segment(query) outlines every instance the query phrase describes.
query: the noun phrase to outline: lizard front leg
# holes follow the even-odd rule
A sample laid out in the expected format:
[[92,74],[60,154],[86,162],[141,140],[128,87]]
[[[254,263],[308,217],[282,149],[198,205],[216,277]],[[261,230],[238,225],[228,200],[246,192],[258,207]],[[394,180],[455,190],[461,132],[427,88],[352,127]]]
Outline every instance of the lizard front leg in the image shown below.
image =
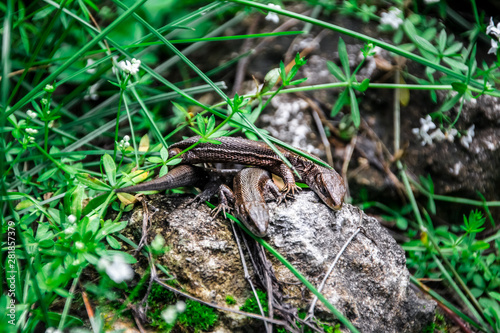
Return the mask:
[[215,216],[222,210],[224,218],[226,218],[226,209],[228,212],[232,209],[228,204],[230,201],[233,205],[235,201],[235,197],[232,190],[226,185],[225,184],[221,184],[218,188],[218,192],[219,202],[218,206],[213,209],[211,215]]
[[284,182],[284,186],[281,190],[282,193],[283,191],[285,196],[289,194],[290,191],[292,196],[294,195],[296,190],[298,191],[302,190],[295,183],[295,178],[293,172],[286,164],[282,163],[279,166],[278,172],[277,174],[282,178]]

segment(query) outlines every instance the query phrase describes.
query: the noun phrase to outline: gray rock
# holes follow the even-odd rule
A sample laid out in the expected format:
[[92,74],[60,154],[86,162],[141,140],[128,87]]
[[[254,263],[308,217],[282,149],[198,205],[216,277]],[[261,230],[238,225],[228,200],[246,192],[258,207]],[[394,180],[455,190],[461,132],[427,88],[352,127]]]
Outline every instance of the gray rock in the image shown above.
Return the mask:
[[[327,208],[313,192],[304,190],[297,195],[295,200],[289,200],[288,206],[269,203],[271,218],[268,236],[264,239],[290,261],[309,281],[318,286],[341,247],[360,225],[362,232],[358,233],[342,255],[321,293],[362,332],[419,332],[433,320],[436,303],[418,298],[410,288],[409,273],[405,266],[404,252],[390,235],[374,218],[364,215],[360,223],[360,210],[346,203],[341,211],[333,211]],[[225,300],[227,295],[233,296],[238,303],[231,307],[237,310],[252,293],[244,278],[243,270],[228,220],[210,219],[208,207],[179,207],[188,198],[157,196],[149,198],[149,204],[158,209],[152,216],[151,237],[158,233],[163,235],[171,249],[161,260],[177,278],[187,292],[206,301],[227,307]],[[295,277],[291,272],[274,258],[270,258],[277,278],[281,282],[286,302],[295,307],[308,310],[313,296]],[[238,315],[223,313],[217,329],[249,332],[253,326],[256,332],[260,324]],[[334,322],[336,318],[318,301],[315,312],[317,317]],[[132,230],[140,227],[142,223],[142,208],[138,207],[131,221]]]

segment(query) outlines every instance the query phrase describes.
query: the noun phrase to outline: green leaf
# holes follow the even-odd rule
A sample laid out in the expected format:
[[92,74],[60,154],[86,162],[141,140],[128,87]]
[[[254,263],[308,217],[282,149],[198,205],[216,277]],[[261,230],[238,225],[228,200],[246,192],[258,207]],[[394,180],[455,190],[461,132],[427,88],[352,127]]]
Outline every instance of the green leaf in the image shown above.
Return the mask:
[[199,134],[200,132],[203,137],[206,133],[205,122],[205,119],[198,113],[196,116],[196,122],[199,130]]
[[168,173],[168,166],[166,165],[164,165],[160,168],[159,177],[162,177]]
[[306,78],[303,78],[289,82],[288,86],[289,85],[297,85],[301,83],[306,81],[308,79]]
[[340,61],[346,77],[350,77],[350,70],[349,59],[346,47],[346,45],[342,38],[339,38],[338,45],[338,50]]
[[107,194],[103,194],[96,197],[95,197],[91,200],[88,203],[83,210],[82,213],[85,217],[87,215],[94,210],[96,210],[99,206],[105,202],[107,198]]
[[76,217],[77,221],[80,220],[81,215],[82,213],[84,196],[85,196],[84,190],[84,186],[80,185],[79,184],[71,194],[70,213],[74,215]]
[[354,90],[350,87],[349,86],[349,91],[351,106],[351,114],[353,122],[356,128],[359,128],[360,122],[360,115],[358,103],[356,99],[356,96]]
[[48,170],[41,175],[37,180],[39,182],[43,182],[52,177],[59,169],[57,168],[53,168],[49,170]]
[[444,55],[446,56],[450,56],[455,54],[460,50],[462,49],[463,45],[462,43],[455,43],[453,44],[445,50]]
[[212,131],[215,127],[215,119],[214,115],[211,115],[211,116],[208,121],[207,126],[207,132],[212,132]]
[[466,72],[468,69],[467,65],[466,65],[463,63],[448,57],[446,57],[442,59],[443,61],[444,62],[450,66],[452,70],[456,71],[458,70],[462,72]]
[[440,53],[443,53],[445,49],[446,45],[447,36],[446,35],[445,29],[442,29],[440,33],[438,39],[438,48]]
[[117,185],[116,184],[116,167],[115,163],[112,158],[109,154],[105,154],[102,159],[102,161],[107,178],[111,186]]
[[413,36],[413,39],[418,48],[422,49],[432,54],[433,55],[438,55],[439,53],[439,51],[427,40],[417,35]]
[[165,161],[167,161],[169,156],[168,151],[165,147],[162,147],[160,151],[160,155],[162,160]]
[[486,242],[482,241],[475,241],[470,247],[470,251],[481,251],[486,250],[490,248],[490,244]]
[[453,90],[457,91],[458,93],[463,94],[466,92],[468,87],[467,84],[460,82],[453,82],[452,85]]
[[280,61],[280,75],[283,83],[285,83],[287,78],[286,77],[286,69],[284,64],[283,61]]
[[151,156],[146,159],[151,163],[156,164],[162,164],[164,160],[160,157],[156,156]]
[[[178,164],[182,162],[182,159],[181,158],[178,158],[174,159],[166,163],[166,165],[171,166],[177,165]],[[216,140],[211,140],[214,141]],[[216,142],[218,142],[217,140]]]
[[121,248],[121,246],[119,242],[112,236],[108,236],[110,235],[106,236],[106,239],[108,243],[112,248],[117,250]]
[[500,302],[500,293],[492,291],[493,292],[488,292],[488,295],[494,299]]
[[331,117],[333,117],[337,115],[338,113],[347,102],[347,95],[348,91],[346,88],[339,96],[332,109],[331,113]]
[[100,180],[86,173],[81,173],[76,175],[76,177],[82,184],[87,186],[92,189],[99,191],[107,191],[111,190],[111,187]]
[[367,78],[363,80],[360,85],[356,86],[354,86],[355,89],[361,92],[362,92],[366,91],[369,85],[371,79]]

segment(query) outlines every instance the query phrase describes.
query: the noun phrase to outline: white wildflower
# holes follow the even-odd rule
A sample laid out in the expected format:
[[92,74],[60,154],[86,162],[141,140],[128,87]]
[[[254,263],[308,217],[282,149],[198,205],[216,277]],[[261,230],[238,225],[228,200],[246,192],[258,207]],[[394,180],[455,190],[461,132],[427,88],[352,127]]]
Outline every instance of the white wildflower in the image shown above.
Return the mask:
[[436,128],[436,126],[432,121],[432,119],[430,115],[427,115],[425,119],[423,118],[420,119],[421,127],[421,131],[423,131],[427,133],[430,129],[432,129]]
[[185,302],[181,301],[178,301],[175,306],[177,311],[177,312],[181,313],[185,311],[186,307],[186,306]]
[[469,148],[470,143],[472,142],[472,138],[473,138],[475,134],[474,130],[475,126],[474,123],[467,131],[467,133],[461,137],[460,141],[463,147],[464,146],[465,148]]
[[424,0],[425,5],[426,4],[430,4],[437,3],[441,0]]
[[423,147],[427,144],[431,145],[434,138],[440,141],[442,140],[444,135],[441,131],[442,130],[436,131],[437,133],[428,134],[429,130],[437,128],[436,127],[436,125],[432,122],[432,118],[428,114],[425,118],[421,118],[420,120],[421,126],[420,128],[414,128],[413,127],[412,132],[422,140],[421,143]]
[[130,61],[126,60],[124,61],[120,61],[118,64],[121,70],[127,74],[131,74],[134,75],[138,72],[140,67],[141,61],[134,58]]
[[84,97],[85,100],[96,100],[99,98],[99,94],[98,96],[97,91],[100,86],[99,82],[95,84],[90,86],[88,90],[86,95]]
[[455,128],[450,128],[446,129],[444,134],[445,138],[445,140],[448,140],[449,142],[453,142],[458,132]]
[[401,24],[403,24],[403,20],[401,16],[402,11],[395,7],[391,7],[387,13],[382,13],[381,16],[380,23],[383,25],[390,25],[394,30],[398,29]]
[[116,283],[120,283],[126,280],[130,280],[134,277],[134,272],[130,265],[126,263],[123,256],[118,254],[108,258],[103,257],[99,260],[98,265],[98,269],[105,271],[108,276]]
[[64,231],[64,232],[66,235],[70,235],[74,234],[76,230],[75,226],[71,226],[67,228]]
[[53,85],[47,84],[44,88],[45,91],[50,93],[54,91],[55,90]]
[[46,105],[48,102],[49,101],[45,98],[43,98],[39,101],[43,104]]
[[[265,18],[265,20],[272,22],[276,24],[279,23],[279,18],[277,14],[273,12],[270,11]],[[269,5],[268,3],[268,7],[279,9],[281,9],[281,6],[274,4],[270,3]]]
[[162,318],[170,325],[174,325],[176,321],[177,317],[177,311],[175,307],[176,306],[169,305],[161,314]]
[[427,133],[425,132],[421,132],[420,135],[421,140],[421,145],[424,146],[427,144],[431,145],[432,144],[432,140],[431,136]]
[[124,141],[126,142],[130,141],[130,137],[127,135],[126,134],[123,138]]
[[76,218],[75,216],[71,214],[71,216],[70,214],[67,218],[68,222],[72,224],[76,222]]
[[498,42],[493,39],[491,39],[491,47],[488,51],[488,54],[493,53],[491,54],[496,54],[498,49]]
[[31,110],[28,110],[26,113],[29,118],[34,119],[37,117],[37,114]]
[[28,136],[27,139],[29,142],[34,142],[35,140],[35,138],[31,136]]
[[[92,59],[90,58],[88,59],[87,60],[86,67],[88,67],[95,63],[96,62]],[[90,68],[86,70],[87,73],[92,74],[96,73],[97,69],[94,67],[95,68]]]
[[496,37],[500,37],[500,21],[495,27],[494,22],[492,17],[490,17],[490,23],[487,27],[486,32],[486,34],[492,34],[496,36]]
[[53,327],[50,327],[46,329],[45,333],[62,333],[62,331]]
[[38,133],[38,130],[36,129],[30,128],[26,128],[26,132],[29,134],[34,135]]
[[429,135],[432,141],[433,140],[438,141],[438,142],[442,141],[446,138],[445,134],[440,130],[442,129],[438,129]]
[[78,241],[76,242],[75,243],[75,247],[77,250],[81,250],[85,248],[85,246],[83,242]]

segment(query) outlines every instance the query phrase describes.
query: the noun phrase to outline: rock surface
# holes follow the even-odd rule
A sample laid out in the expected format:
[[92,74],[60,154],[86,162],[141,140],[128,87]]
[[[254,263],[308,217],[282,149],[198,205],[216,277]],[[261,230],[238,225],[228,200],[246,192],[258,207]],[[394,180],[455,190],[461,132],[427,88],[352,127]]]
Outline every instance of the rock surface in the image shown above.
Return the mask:
[[[268,235],[265,240],[292,263],[306,278],[316,286],[320,284],[326,272],[341,248],[357,228],[361,226],[361,232],[356,235],[338,261],[322,292],[328,300],[362,332],[419,332],[433,320],[435,303],[418,298],[410,288],[409,273],[405,266],[404,252],[384,228],[373,218],[364,215],[360,223],[360,210],[346,203],[341,211],[334,212],[327,208],[312,191],[302,191],[288,206],[269,203],[271,218]],[[161,258],[162,263],[176,276],[187,292],[206,301],[225,306],[226,295],[232,295],[237,303],[232,307],[237,310],[252,293],[244,278],[243,269],[229,222],[218,217],[212,220],[207,206],[195,208],[180,206],[189,199],[185,197],[169,197],[158,195],[148,198],[149,205],[158,209],[152,216],[151,238],[158,234],[163,234],[171,250]],[[282,284],[285,298],[290,305],[307,310],[313,296],[295,277],[291,272],[273,257],[271,261],[277,278]],[[218,324],[221,331],[250,331],[253,326],[259,332],[260,323],[250,324],[250,320],[238,315],[223,313]],[[132,216],[130,226],[138,238],[142,220],[142,210],[139,206]],[[315,311],[317,317],[333,322],[334,318],[319,301]]]

